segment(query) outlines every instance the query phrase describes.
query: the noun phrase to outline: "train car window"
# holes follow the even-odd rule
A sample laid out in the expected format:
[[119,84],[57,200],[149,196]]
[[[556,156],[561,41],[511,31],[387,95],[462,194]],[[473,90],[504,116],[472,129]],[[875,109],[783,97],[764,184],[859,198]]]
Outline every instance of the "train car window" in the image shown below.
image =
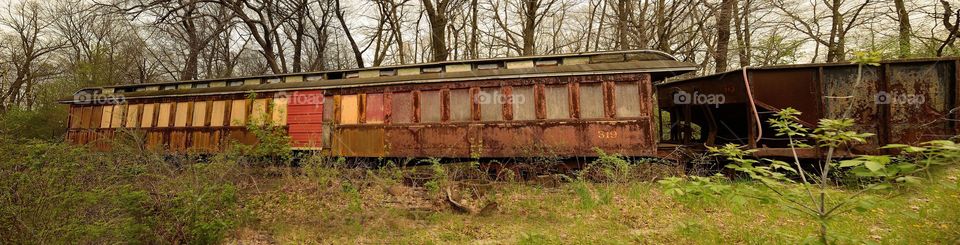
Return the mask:
[[195,83],[197,84],[192,84],[192,88],[207,88],[209,87],[209,83]]
[[126,118],[125,127],[134,128],[138,126],[139,124],[139,120],[138,122],[140,110],[142,106],[141,104],[132,104],[128,106]]
[[365,123],[372,124],[379,124],[383,123],[384,119],[383,100],[383,94],[376,93],[378,94],[366,94],[365,117]]
[[278,126],[283,126],[287,124],[287,112],[288,98],[276,98],[273,100],[272,111],[272,121],[273,125]]
[[199,127],[206,126],[206,124],[207,102],[199,101],[201,102],[195,102],[194,104],[192,120],[191,126],[195,127]]
[[229,123],[230,126],[245,126],[247,113],[246,109],[246,99],[240,99],[238,100],[233,100],[231,104]]
[[602,85],[601,83],[581,83],[580,86],[579,102],[580,110],[580,118],[604,118],[604,103]]
[[420,95],[420,102],[419,106],[421,115],[421,122],[429,123],[441,121],[441,107],[442,103],[440,93],[437,89],[432,91],[422,91]]
[[227,101],[213,101],[212,103],[210,125],[216,127],[224,126],[224,122],[226,109]]
[[118,104],[120,105],[115,105],[113,110],[111,123],[110,127],[113,128],[117,128],[121,127],[124,119],[124,113],[126,108],[126,104]]
[[357,124],[359,121],[359,101],[357,95],[341,95],[340,118],[340,124]]
[[173,104],[171,103],[162,103],[161,105],[160,103],[158,110],[157,127],[169,127],[170,125],[170,117],[171,111]]
[[146,104],[143,106],[141,119],[140,122],[140,126],[141,128],[145,128],[152,127],[153,125],[155,109],[155,104],[150,103],[152,104]]
[[569,94],[567,85],[550,85],[545,87],[544,94],[545,92],[546,116],[547,119],[564,119],[569,118]]
[[637,117],[641,115],[640,106],[640,97],[638,84],[635,82],[619,82],[615,84],[616,116],[619,117]]
[[471,107],[471,102],[470,93],[469,89],[454,89],[450,91],[450,101],[449,103],[450,107],[449,111],[450,115],[450,121],[455,122],[459,122],[470,121],[472,118]]
[[536,105],[534,97],[534,91],[533,86],[517,86],[513,88],[512,93],[509,100],[512,104],[513,112],[513,120],[532,120],[536,119]]
[[504,99],[500,87],[489,87],[487,88],[482,88],[477,96],[477,101],[480,106],[481,121],[499,121],[503,120],[502,111]]
[[176,113],[174,121],[174,126],[177,127],[183,127],[187,126],[189,111],[189,102],[180,102],[176,104]]
[[402,92],[400,93],[393,93],[391,96],[391,123],[408,123],[412,122],[413,116],[413,109],[414,109],[412,93],[406,92]]
[[161,87],[161,90],[174,90],[178,87],[175,85],[165,85]]
[[252,111],[250,117],[250,121],[257,125],[262,125],[266,120],[270,119],[267,109],[268,99],[257,99],[253,101],[252,107]]
[[231,81],[227,82],[227,86],[242,86],[244,83],[244,81],[240,80],[238,81]]
[[103,107],[102,115],[100,123],[100,128],[109,128],[111,123],[111,119],[113,114],[113,110],[114,106],[112,105],[107,105]]

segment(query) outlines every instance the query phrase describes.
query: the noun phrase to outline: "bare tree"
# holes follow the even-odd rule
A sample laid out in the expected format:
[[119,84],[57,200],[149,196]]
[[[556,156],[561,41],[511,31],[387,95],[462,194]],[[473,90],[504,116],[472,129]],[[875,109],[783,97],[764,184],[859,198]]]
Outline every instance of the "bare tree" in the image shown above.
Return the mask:
[[35,87],[40,80],[55,74],[52,65],[45,58],[53,52],[65,47],[65,43],[50,34],[48,30],[54,24],[44,14],[46,10],[40,3],[32,1],[25,1],[9,7],[6,14],[0,18],[0,25],[13,31],[14,35],[4,37],[9,44],[3,52],[7,59],[5,63],[13,67],[13,78],[5,87],[4,91],[0,91],[0,112],[4,112],[11,106],[20,106],[31,107],[33,103],[31,95]]

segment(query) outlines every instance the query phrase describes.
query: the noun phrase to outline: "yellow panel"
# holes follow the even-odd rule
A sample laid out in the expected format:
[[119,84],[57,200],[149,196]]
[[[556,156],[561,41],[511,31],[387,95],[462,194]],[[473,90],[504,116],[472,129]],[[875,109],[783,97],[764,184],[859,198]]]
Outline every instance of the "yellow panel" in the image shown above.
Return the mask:
[[157,91],[159,90],[159,86],[148,86],[143,90],[148,91]]
[[104,88],[101,90],[102,94],[113,94],[115,91],[115,89],[113,88]]
[[225,114],[224,116],[226,105],[226,101],[214,101],[212,104],[211,119],[210,126],[224,126],[224,120]]
[[246,100],[242,99],[238,100],[233,100],[231,106],[230,122],[229,125],[232,126],[241,126],[245,125],[246,121]]
[[448,65],[445,67],[446,72],[454,72],[471,71],[472,69],[471,65],[469,64],[454,64],[452,65]]
[[507,62],[505,66],[509,69],[527,68],[531,68],[535,66],[532,60],[526,60],[524,61],[517,61]]
[[270,118],[270,116],[267,112],[267,105],[268,99],[259,99],[253,101],[253,109],[250,113],[250,122],[259,125],[263,125],[263,122]]
[[246,79],[243,84],[246,85],[257,85],[261,83],[261,79]]
[[357,124],[359,121],[359,112],[358,95],[343,95],[341,98],[341,124]]
[[288,76],[284,78],[284,82],[286,83],[290,83],[301,82],[303,81],[303,76]]
[[286,112],[288,103],[288,98],[277,98],[273,100],[272,115],[272,121],[274,125],[279,126],[283,126],[287,124],[287,116]]
[[113,113],[113,107],[112,105],[108,105],[103,107],[102,115],[101,119],[100,128],[109,128],[111,123],[111,117]]
[[380,75],[380,71],[378,70],[365,70],[359,72],[359,77],[362,78],[379,77]]
[[177,84],[177,89],[191,89],[192,87],[192,85],[190,84],[179,84],[178,86]]
[[133,104],[128,106],[125,126],[128,127],[136,127],[140,123],[138,122],[139,116],[139,112],[142,105],[138,104]]
[[585,64],[589,63],[589,57],[569,57],[563,59],[563,65],[574,65]]
[[421,70],[420,67],[416,67],[412,68],[402,68],[398,70],[398,75],[402,76],[407,75],[416,75],[421,74]]
[[111,123],[110,127],[113,128],[118,128],[122,126],[124,117],[124,113],[126,108],[126,104],[119,104],[121,105],[116,105],[113,110]]
[[162,103],[159,107],[159,113],[157,121],[157,127],[168,127],[170,126],[170,122],[169,120],[172,107],[172,103]]
[[195,102],[193,110],[193,117],[191,126],[195,127],[199,127],[206,126],[206,122],[207,102],[201,102],[203,101],[199,102]]
[[174,126],[177,127],[185,127],[187,122],[189,106],[189,102],[179,102],[176,106],[176,113],[174,122]]
[[153,125],[155,109],[155,104],[146,104],[144,105],[143,106],[143,110],[140,123],[140,127],[145,128],[154,126]]
[[226,86],[226,82],[224,81],[213,81],[215,82],[211,82],[209,86],[212,87],[224,87]]

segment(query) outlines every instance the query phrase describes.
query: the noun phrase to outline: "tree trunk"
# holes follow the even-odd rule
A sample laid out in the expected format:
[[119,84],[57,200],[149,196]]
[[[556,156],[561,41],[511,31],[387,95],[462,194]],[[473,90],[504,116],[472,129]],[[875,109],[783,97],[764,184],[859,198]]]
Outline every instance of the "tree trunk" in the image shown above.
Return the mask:
[[737,4],[737,0],[723,0],[721,3],[721,8],[717,20],[717,44],[716,51],[714,54],[714,58],[716,62],[715,72],[721,72],[726,71],[727,67],[728,50],[730,35],[730,27],[731,13]]
[[[434,5],[433,0],[422,0],[429,21],[430,31],[430,42],[432,54],[431,61],[446,61],[448,57],[448,53],[446,49],[446,25],[448,24],[447,13],[449,0],[440,0]],[[474,35],[473,40],[476,40]]]
[[354,38],[351,34],[348,27],[345,22],[344,16],[344,12],[341,7],[340,0],[335,0],[335,7],[336,15],[340,23],[345,35],[349,42],[354,53],[354,55],[358,68],[363,68],[364,66],[362,53],[357,44]]
[[905,58],[909,56],[911,51],[910,36],[911,38],[911,27],[910,23],[909,14],[906,9],[905,5],[904,0],[894,0],[897,12],[897,16],[899,24],[899,55],[901,58]]

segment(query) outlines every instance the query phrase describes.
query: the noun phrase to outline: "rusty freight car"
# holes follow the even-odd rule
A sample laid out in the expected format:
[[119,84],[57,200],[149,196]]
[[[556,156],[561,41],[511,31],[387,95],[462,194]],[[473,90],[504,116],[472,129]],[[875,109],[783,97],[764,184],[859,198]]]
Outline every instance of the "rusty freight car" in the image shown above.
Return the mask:
[[74,97],[61,101],[71,106],[67,140],[79,144],[91,144],[100,149],[110,147],[104,142],[120,131],[142,132],[147,146],[174,152],[211,152],[221,150],[231,140],[254,145],[257,141],[245,125],[270,123],[284,128],[297,149],[323,151],[335,156],[360,157],[510,157],[547,150],[560,156],[595,156],[594,147],[631,156],[657,156],[658,142],[655,131],[653,82],[694,70],[694,64],[680,62],[661,51],[622,51],[456,61],[318,72],[89,88],[78,91]]
[[[777,137],[766,121],[774,112],[784,108],[791,107],[801,111],[800,123],[813,128],[820,118],[838,118],[851,106],[851,118],[855,118],[857,131],[876,134],[867,143],[849,150],[853,153],[875,153],[877,147],[892,143],[911,144],[929,140],[950,138],[960,132],[958,112],[960,105],[957,79],[960,74],[960,58],[938,58],[931,59],[893,60],[881,62],[879,66],[862,66],[862,81],[857,84],[858,64],[839,63],[752,67],[699,77],[666,82],[656,84],[659,108],[670,115],[671,123],[663,125],[662,132],[668,132],[662,141],[688,145],[735,143],[749,145],[760,150],[759,155],[788,155],[785,138]],[[807,149],[804,154],[817,154],[815,150]]]

